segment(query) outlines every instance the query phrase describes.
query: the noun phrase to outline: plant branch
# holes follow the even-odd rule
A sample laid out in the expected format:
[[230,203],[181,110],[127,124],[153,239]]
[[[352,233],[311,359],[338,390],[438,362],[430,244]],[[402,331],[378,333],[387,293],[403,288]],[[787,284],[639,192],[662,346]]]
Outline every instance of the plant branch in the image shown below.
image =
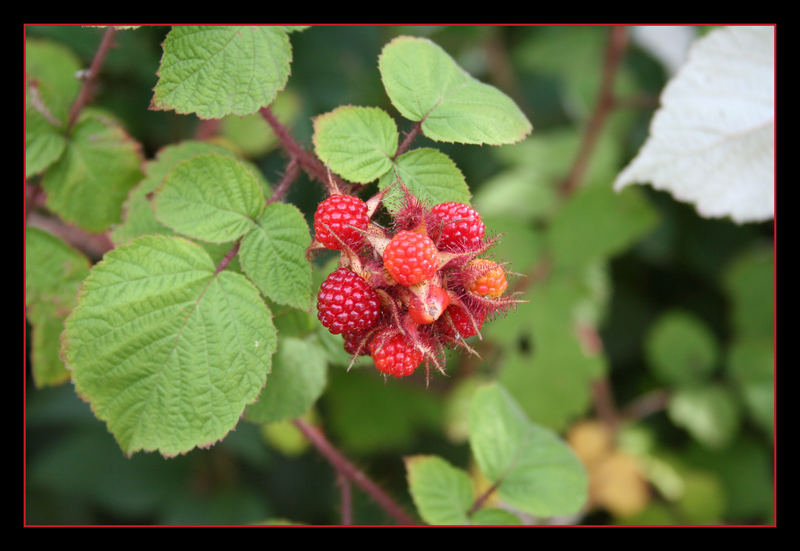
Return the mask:
[[348,526],[352,524],[352,504],[351,487],[349,482],[343,474],[339,473],[337,476],[337,480],[340,487],[342,525]]
[[72,107],[68,120],[66,128],[66,132],[70,131],[82,110],[88,102],[97,76],[109,50],[112,45],[113,40],[116,30],[114,27],[108,27],[105,32],[94,58],[91,63],[82,87]]
[[[284,149],[291,159],[295,160],[305,171],[309,176],[327,185],[329,173],[327,169],[320,160],[297,142],[288,130],[277,118],[267,106],[260,109],[261,115],[270,126]],[[331,173],[330,175],[338,189],[345,189],[347,188],[339,177]]]
[[242,238],[239,238],[235,244],[229,252],[225,256],[217,267],[215,271],[214,276],[215,276],[222,272],[229,264],[238,252],[241,245]]
[[291,158],[287,165],[285,174],[276,187],[271,197],[267,202],[268,205],[275,202],[283,200],[292,184],[296,179],[299,174],[300,167],[295,158]]
[[622,413],[622,417],[626,420],[635,421],[643,418],[653,413],[664,410],[667,406],[669,399],[669,394],[663,390],[655,390],[639,397],[625,407]]
[[300,419],[296,419],[292,422],[303,434],[326,460],[332,464],[339,475],[343,476],[363,490],[393,518],[402,524],[409,525],[417,524],[397,503],[374,482],[358,469],[337,449],[327,440],[323,433]]
[[194,138],[198,140],[207,140],[215,136],[219,131],[221,124],[221,119],[200,119],[195,130]]
[[614,81],[627,46],[628,39],[626,27],[615,26],[610,29],[600,87],[596,104],[588,124],[570,173],[560,188],[560,193],[565,196],[570,194],[578,188],[585,173],[592,153],[608,116],[615,106],[613,89]]
[[497,489],[502,481],[502,478],[493,484],[477,498],[467,513],[467,516],[471,516],[482,507],[484,503]]
[[621,418],[615,403],[611,386],[609,380],[604,377],[593,382],[592,387],[592,394],[595,411],[598,417],[614,431],[620,425]]
[[91,258],[96,259],[102,258],[105,253],[113,248],[113,244],[106,234],[91,234],[80,228],[69,224],[59,219],[43,215],[33,210],[26,215],[26,225],[36,227],[53,234],[75,248],[81,251]]
[[411,144],[414,140],[421,132],[421,125],[423,121],[418,121],[412,128],[409,132],[407,132],[403,141],[398,148],[395,154],[391,160],[395,160],[410,147]]

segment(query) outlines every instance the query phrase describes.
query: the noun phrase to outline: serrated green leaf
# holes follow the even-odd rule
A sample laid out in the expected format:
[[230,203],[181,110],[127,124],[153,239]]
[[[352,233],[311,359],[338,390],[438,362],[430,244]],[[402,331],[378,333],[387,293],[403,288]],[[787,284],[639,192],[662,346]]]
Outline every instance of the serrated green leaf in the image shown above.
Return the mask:
[[[235,158],[234,152],[225,147],[207,142],[190,140],[168,146],[159,151],[156,158],[145,164],[145,178],[131,190],[127,199],[123,204],[123,222],[112,229],[110,236],[116,246],[140,236],[152,234],[173,235],[173,230],[164,225],[156,219],[150,200],[155,191],[162,183],[167,174],[179,163],[190,159],[201,154],[212,153]],[[245,166],[259,178],[259,182],[267,197],[272,191],[256,167],[245,161]],[[207,250],[214,245],[208,244]]]
[[[71,107],[81,87],[80,81],[76,78],[76,74],[82,67],[80,60],[74,55],[70,49],[60,44],[45,40],[29,39],[26,43],[26,50],[25,55],[27,84],[29,95],[34,88],[34,94],[40,103],[39,109],[48,113],[53,120],[62,123],[66,123]],[[36,101],[26,104],[26,109],[35,108]]]
[[463,174],[449,157],[436,149],[422,148],[405,153],[396,159],[394,168],[382,176],[379,182],[380,190],[392,186],[382,202],[390,211],[395,212],[403,206],[403,193],[401,188],[396,182],[395,170],[405,186],[419,199],[429,206],[444,202],[457,202],[469,204],[471,195]]
[[181,114],[196,113],[200,118],[215,119],[231,114],[247,115],[269,105],[286,84],[290,70],[292,51],[286,32],[279,27],[261,26],[175,26],[168,34],[163,45],[164,52],[158,72],[159,79],[154,89],[152,108],[166,110],[172,109]]
[[606,259],[623,251],[654,228],[658,220],[657,213],[641,194],[615,193],[608,187],[582,187],[556,215],[549,230],[548,241],[554,256],[554,263],[558,266],[572,267],[598,260]]
[[428,39],[400,36],[385,46],[379,58],[379,68],[384,86],[392,103],[405,118],[421,122],[424,135],[436,141],[498,145],[518,142],[531,132],[532,127],[527,118],[511,99],[495,87],[482,83],[468,74],[440,47]]
[[65,220],[73,223],[91,232],[102,232],[120,220],[122,205],[129,191],[142,177],[140,166],[142,160],[139,144],[130,138],[121,127],[108,119],[91,113],[85,113],[74,127],[68,140],[66,149],[60,159],[48,169],[40,184],[47,193],[46,206]]
[[470,411],[470,445],[478,465],[490,481],[499,484],[497,492],[500,498],[510,505],[528,513],[540,516],[568,515],[577,512],[587,500],[588,478],[582,464],[566,444],[553,433],[530,422],[516,403],[501,385],[494,383],[476,391]]
[[125,453],[157,450],[168,457],[217,442],[236,425],[246,405],[254,401],[264,385],[277,340],[270,312],[254,287],[244,276],[226,271],[215,273],[215,264],[200,246],[178,237],[144,236],[111,251],[93,268],[82,286],[78,305],[66,321],[61,354],[71,371],[77,393],[90,403],[96,416],[105,422]]
[[26,270],[25,275],[27,316],[33,327],[32,352],[32,370],[34,382],[37,387],[59,384],[69,379],[69,374],[59,356],[59,337],[63,329],[63,321],[75,306],[77,293],[81,282],[89,273],[89,260],[57,238],[37,228],[27,227],[25,245],[26,255]]
[[256,402],[245,409],[245,416],[250,422],[269,423],[297,418],[307,411],[321,395],[327,383],[327,365],[325,355],[313,339],[300,339],[284,336],[279,343],[267,384]]
[[671,420],[676,424],[686,429],[700,443],[711,448],[723,448],[732,441],[739,427],[739,413],[737,404],[733,396],[726,388],[719,386],[706,386],[681,390],[672,396],[668,408],[668,413]]
[[311,266],[305,256],[305,251],[311,242],[308,226],[302,214],[295,206],[283,203],[271,203],[257,221],[257,227],[244,237],[239,255],[243,270],[265,296],[278,303],[305,310],[311,308],[312,295],[311,290]]
[[410,492],[419,513],[424,521],[432,525],[465,525],[470,524],[467,512],[473,504],[474,496],[471,479],[466,472],[453,466],[442,458],[435,456],[414,456],[405,458],[405,462]]
[[501,526],[522,525],[523,523],[517,516],[510,512],[503,509],[495,508],[487,508],[476,511],[470,518],[472,525],[495,526]]
[[718,346],[709,328],[700,320],[689,313],[678,311],[670,311],[660,316],[646,337],[645,350],[649,367],[662,381],[671,385],[684,386],[701,382],[711,375],[718,359]]
[[26,179],[43,171],[60,158],[66,146],[66,139],[60,131],[46,120],[42,114],[34,108],[26,108],[25,131]]
[[219,243],[235,240],[255,227],[255,221],[260,215],[264,207],[264,196],[254,174],[240,162],[232,158],[214,153],[199,155],[175,165],[165,177],[162,186],[156,193],[154,204],[157,219],[177,232],[206,241]]
[[316,152],[320,159],[334,171],[346,179],[357,183],[368,183],[378,178],[391,169],[392,161],[398,146],[398,134],[395,122],[386,112],[379,108],[344,106],[314,118],[314,130],[313,141]]

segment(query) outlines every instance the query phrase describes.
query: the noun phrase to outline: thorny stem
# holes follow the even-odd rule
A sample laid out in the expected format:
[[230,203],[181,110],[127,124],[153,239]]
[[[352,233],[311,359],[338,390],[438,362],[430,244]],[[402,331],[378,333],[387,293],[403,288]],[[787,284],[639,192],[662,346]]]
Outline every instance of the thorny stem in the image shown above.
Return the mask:
[[287,165],[285,174],[276,187],[271,197],[266,203],[269,204],[280,201],[284,198],[292,184],[296,179],[299,174],[300,167],[295,158],[291,158]]
[[577,156],[570,173],[561,186],[560,191],[563,196],[569,195],[578,188],[584,175],[593,151],[609,113],[614,109],[615,105],[613,90],[614,81],[627,46],[628,39],[626,27],[615,26],[610,29],[599,93],[595,107],[583,137]]
[[391,516],[400,523],[406,525],[413,525],[417,524],[397,503],[374,482],[358,469],[337,449],[327,440],[323,433],[300,419],[295,419],[293,423],[311,443],[321,455],[333,465],[339,475],[343,476],[363,490]]
[[349,482],[344,475],[340,473],[337,476],[337,481],[340,487],[342,525],[348,526],[352,524],[352,504],[351,487]]
[[225,256],[217,267],[215,271],[214,276],[215,276],[222,272],[229,264],[238,252],[241,245],[241,238],[239,238],[235,244],[229,252]]
[[408,133],[407,132],[403,141],[398,148],[392,160],[396,160],[399,156],[407,150],[416,137],[420,134],[421,130],[421,125],[423,121],[421,120],[416,123]]
[[26,225],[44,230],[60,238],[73,247],[83,252],[90,258],[100,258],[107,252],[113,248],[113,244],[106,234],[91,234],[82,229],[67,223],[57,218],[45,216],[35,211],[26,214]]
[[71,110],[66,128],[67,133],[71,130],[79,115],[84,107],[88,102],[93,89],[95,80],[110,48],[116,31],[115,27],[108,27],[105,32],[94,58],[91,63],[83,85]]
[[[268,107],[263,107],[259,111],[264,119],[270,126],[284,149],[291,159],[295,160],[306,172],[309,176],[325,184],[328,182],[328,171],[321,161],[297,142],[288,130],[277,118]],[[336,175],[330,174],[339,190],[348,188]]]

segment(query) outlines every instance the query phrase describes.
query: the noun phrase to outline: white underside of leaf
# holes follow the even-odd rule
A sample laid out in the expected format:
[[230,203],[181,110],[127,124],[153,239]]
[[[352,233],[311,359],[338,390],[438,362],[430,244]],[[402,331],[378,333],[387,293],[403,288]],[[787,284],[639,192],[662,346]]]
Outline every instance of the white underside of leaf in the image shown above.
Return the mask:
[[661,97],[661,107],[655,114],[648,139],[636,157],[619,175],[614,185],[617,191],[632,183],[651,183],[654,188],[668,191],[678,200],[694,204],[699,214],[709,218],[730,216],[737,223],[769,220],[774,214],[774,29],[770,27],[733,27],[716,30],[694,44],[688,62],[668,84]]

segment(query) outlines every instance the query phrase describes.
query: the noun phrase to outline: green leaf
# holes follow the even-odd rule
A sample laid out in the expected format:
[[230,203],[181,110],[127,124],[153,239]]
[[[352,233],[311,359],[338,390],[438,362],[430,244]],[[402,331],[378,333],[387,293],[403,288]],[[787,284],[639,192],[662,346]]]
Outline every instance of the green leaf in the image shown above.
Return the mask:
[[471,195],[463,174],[449,157],[436,149],[422,148],[405,153],[396,159],[394,170],[386,173],[379,181],[379,188],[384,189],[393,186],[382,201],[390,211],[395,212],[403,206],[403,193],[401,187],[395,183],[397,175],[413,195],[429,206],[444,202],[457,202],[469,204]]
[[723,448],[728,445],[735,435],[739,427],[739,413],[736,401],[729,391],[725,388],[720,386],[708,386],[681,390],[671,397],[668,409],[669,418],[676,424],[683,427],[700,443],[710,448]]
[[163,45],[163,55],[158,72],[159,79],[154,89],[151,108],[165,110],[172,109],[181,114],[196,113],[200,118],[211,119],[221,118],[230,114],[247,115],[269,105],[287,82],[292,55],[291,48],[286,32],[279,27],[263,26],[175,26],[168,34]]
[[496,88],[478,81],[467,73],[440,47],[428,39],[402,36],[396,38],[385,46],[379,58],[379,68],[384,86],[392,103],[404,117],[414,121],[421,121],[424,135],[436,141],[498,145],[519,142],[532,131],[532,125],[512,100]]
[[653,229],[658,221],[657,213],[641,194],[632,194],[627,191],[616,195],[609,187],[584,187],[577,191],[556,215],[549,230],[549,243],[554,255],[554,263],[558,266],[579,266],[593,261],[606,259],[622,252]]
[[763,246],[743,253],[729,266],[724,276],[723,283],[732,301],[732,314],[735,331],[742,336],[763,336],[771,338],[774,336],[774,295],[775,261],[772,246]]
[[492,178],[484,183],[474,197],[473,204],[484,219],[488,217],[512,217],[523,221],[549,217],[557,204],[557,196],[555,186],[551,185],[535,171],[525,167],[505,171]]
[[482,471],[490,481],[498,484],[498,495],[506,503],[525,512],[540,516],[552,516],[573,514],[583,506],[587,498],[588,478],[583,466],[568,446],[553,433],[532,423],[502,386],[494,383],[478,390],[474,396],[469,416],[470,422],[470,443],[473,454]]
[[40,112],[34,108],[26,109],[25,130],[25,138],[26,172],[25,177],[29,178],[43,171],[60,158],[66,146],[66,139],[60,131],[46,120]]
[[683,474],[684,491],[678,503],[678,507],[690,524],[718,524],[721,520],[725,505],[725,499],[724,490],[717,474],[698,471],[690,471]]
[[515,515],[503,509],[495,508],[488,508],[478,510],[472,515],[470,520],[472,525],[500,526],[523,525],[522,521]]
[[45,40],[29,39],[26,43],[26,50],[25,55],[27,83],[30,103],[26,104],[26,110],[33,108],[47,113],[54,123],[66,123],[72,105],[82,85],[76,77],[76,73],[83,67],[80,61],[66,46]]
[[142,177],[140,166],[142,160],[139,144],[130,138],[123,129],[109,119],[85,112],[73,129],[64,152],[60,159],[48,169],[42,180],[42,187],[47,193],[46,206],[65,220],[91,232],[102,232],[120,220],[122,205],[129,191]]
[[177,232],[206,241],[218,243],[235,240],[253,228],[264,207],[264,197],[255,175],[240,162],[232,158],[213,153],[208,153],[191,158],[174,166],[164,179],[162,186],[156,194],[154,207],[157,219]]
[[465,525],[470,524],[467,512],[473,504],[474,496],[471,479],[466,472],[453,466],[438,456],[419,456],[405,457],[405,462],[410,492],[419,513],[424,521],[432,525]]
[[711,375],[718,359],[718,346],[714,337],[710,330],[701,320],[690,314],[679,311],[671,311],[660,316],[646,337],[645,350],[649,366],[662,381],[671,385],[684,386],[704,381]]
[[768,435],[773,436],[774,426],[774,416],[775,382],[774,378],[775,364],[774,344],[770,337],[756,337],[754,338],[741,338],[734,342],[729,350],[727,370],[736,384],[746,407],[754,420]]
[[346,179],[357,183],[368,183],[378,178],[391,169],[392,161],[398,146],[398,134],[395,122],[386,112],[379,108],[344,106],[314,118],[314,130],[313,141],[316,152],[320,159],[334,171]]
[[61,354],[71,371],[77,393],[90,403],[96,416],[105,422],[125,453],[129,455],[139,450],[159,451],[166,457],[214,444],[236,425],[246,405],[254,401],[264,385],[277,340],[270,312],[254,287],[244,276],[226,271],[216,274],[214,264],[202,247],[178,237],[144,236],[110,251],[100,263],[94,266],[82,287],[78,305],[66,321]]
[[304,217],[295,206],[283,203],[273,203],[268,205],[252,231],[244,237],[239,255],[243,270],[265,296],[278,303],[305,310],[310,309],[312,301],[311,284],[311,266],[304,254],[312,240]]
[[75,306],[77,293],[81,282],[89,273],[89,260],[57,238],[37,228],[27,227],[25,245],[26,269],[25,275],[27,316],[33,327],[32,352],[31,360],[34,383],[37,387],[59,384],[69,379],[69,374],[59,356],[59,337],[63,329],[63,321]]
[[246,408],[245,413],[247,420],[261,423],[281,421],[298,418],[313,405],[322,393],[327,382],[327,365],[324,351],[319,348],[314,339],[300,339],[284,336],[279,343],[267,384],[256,402]]

